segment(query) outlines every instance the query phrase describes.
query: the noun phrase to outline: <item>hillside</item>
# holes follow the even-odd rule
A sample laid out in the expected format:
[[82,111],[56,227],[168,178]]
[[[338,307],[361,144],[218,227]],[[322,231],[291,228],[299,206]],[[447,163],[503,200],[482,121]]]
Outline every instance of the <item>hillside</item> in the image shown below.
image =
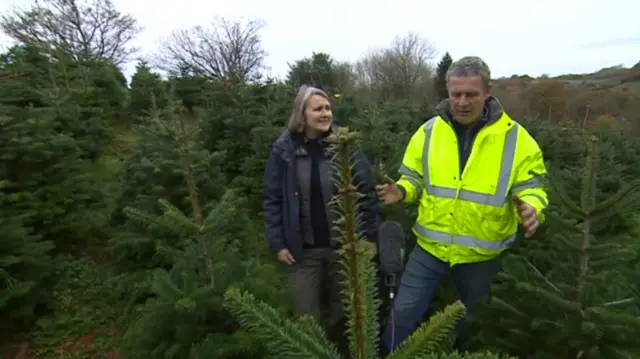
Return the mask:
[[640,66],[636,65],[630,68],[617,66],[603,69],[590,74],[569,74],[553,77],[533,78],[529,76],[515,76],[495,80],[495,92],[503,104],[516,116],[532,116],[583,122],[586,118],[587,123],[610,117],[609,122],[617,120],[635,125],[637,111],[640,111]]
[[637,84],[640,83],[640,62],[631,68],[626,68],[622,66],[616,66],[605,68],[593,73],[587,74],[568,74],[552,77],[533,78],[529,76],[519,76],[515,75],[509,78],[499,78],[494,81],[501,85],[512,85],[518,81],[529,84],[535,80],[546,79],[558,80],[569,86],[581,91],[604,90],[631,91],[640,91]]

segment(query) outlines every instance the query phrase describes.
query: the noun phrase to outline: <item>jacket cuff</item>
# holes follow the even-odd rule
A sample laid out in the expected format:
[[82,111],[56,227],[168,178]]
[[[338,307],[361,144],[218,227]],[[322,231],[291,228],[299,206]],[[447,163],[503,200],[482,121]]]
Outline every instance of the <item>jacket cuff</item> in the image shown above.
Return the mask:
[[286,247],[282,242],[278,241],[279,242],[271,242],[270,245],[272,253],[275,255],[281,250],[286,248]]
[[400,192],[402,195],[401,201],[405,199],[406,197],[406,190],[403,186],[398,184],[397,187]]

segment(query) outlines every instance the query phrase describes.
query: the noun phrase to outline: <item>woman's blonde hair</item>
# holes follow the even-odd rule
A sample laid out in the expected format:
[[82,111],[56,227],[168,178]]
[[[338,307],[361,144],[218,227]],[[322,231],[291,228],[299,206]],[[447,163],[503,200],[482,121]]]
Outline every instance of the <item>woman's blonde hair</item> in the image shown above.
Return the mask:
[[320,95],[329,101],[329,97],[326,92],[315,87],[305,85],[300,87],[294,100],[292,111],[288,124],[288,128],[291,132],[300,133],[304,131],[305,125],[305,116],[304,114],[307,103],[310,97],[314,95]]

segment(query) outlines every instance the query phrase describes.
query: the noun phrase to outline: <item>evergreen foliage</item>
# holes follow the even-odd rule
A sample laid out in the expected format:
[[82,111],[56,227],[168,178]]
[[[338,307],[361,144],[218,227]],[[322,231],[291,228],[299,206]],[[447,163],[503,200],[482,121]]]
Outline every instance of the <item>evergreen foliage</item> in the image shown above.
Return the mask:
[[51,278],[51,270],[54,265],[48,252],[54,247],[50,241],[44,241],[27,226],[25,226],[23,219],[6,210],[6,195],[0,192],[0,233],[4,234],[0,238],[0,283],[0,319],[0,335],[9,335],[18,328],[25,328],[38,313],[37,308],[43,304],[47,304],[46,297],[49,293],[47,283]]
[[449,53],[447,51],[437,65],[435,74],[434,79],[434,88],[436,96],[438,101],[448,98],[448,94],[446,77],[446,73],[451,65],[453,61]]
[[[342,244],[339,251],[345,277],[344,284],[343,299],[347,321],[346,335],[349,342],[349,358],[367,359],[379,357],[378,348],[378,330],[377,313],[380,303],[376,292],[375,277],[376,273],[371,250],[359,233],[359,224],[357,206],[357,200],[361,195],[357,191],[352,179],[353,159],[358,133],[343,127],[326,139],[331,144],[337,182],[339,186],[339,192],[332,201],[341,216],[335,223],[342,236]],[[330,343],[326,335],[310,316],[303,316],[295,320],[283,317],[268,305],[257,299],[247,291],[232,287],[226,292],[224,306],[238,318],[240,325],[266,345],[272,354],[279,358],[342,358],[334,344]],[[395,351],[386,358],[392,359],[415,358],[467,358],[454,353],[446,355],[439,353],[443,343],[453,334],[456,321],[464,315],[465,307],[458,301],[433,317],[429,322],[422,325]],[[500,358],[493,354],[488,353],[474,356],[478,358]]]
[[3,234],[0,244],[0,329],[3,338],[14,338],[23,329],[42,322],[58,306],[54,290],[60,277],[58,271],[60,261],[53,257],[62,252],[71,252],[79,245],[86,249],[99,244],[105,233],[105,217],[100,215],[111,203],[108,197],[111,186],[98,185],[106,179],[97,172],[103,163],[95,160],[104,150],[109,139],[105,114],[110,107],[99,99],[99,87],[111,79],[99,71],[91,76],[84,68],[65,62],[63,58],[54,63],[34,46],[14,46],[7,53],[0,56],[0,74],[21,74],[21,76],[0,82],[0,230]]
[[[6,209],[28,214],[28,224],[48,240],[65,239],[66,245],[71,244],[75,238],[95,235],[93,223],[98,224],[95,219],[91,219],[87,211],[97,210],[103,206],[102,200],[107,194],[94,184],[99,180],[92,174],[93,161],[106,146],[108,129],[101,114],[90,102],[94,100],[92,87],[72,80],[83,77],[84,71],[61,62],[53,63],[38,53],[37,49],[29,47],[15,47],[0,61],[0,72],[32,73],[32,75],[0,83],[0,151],[2,158],[0,173],[5,182],[4,190],[9,196],[5,202]],[[17,93],[28,101],[21,101],[11,95]]]
[[329,54],[320,52],[318,53],[314,52],[310,57],[299,60],[289,66],[286,83],[297,88],[303,85],[307,85],[316,87],[328,92],[339,92],[345,88],[351,80],[349,64],[339,63],[332,58]]
[[[629,284],[638,282],[638,275],[632,264],[637,258],[637,235],[622,231],[602,233],[602,229],[614,216],[628,216],[628,208],[640,200],[640,179],[631,180],[619,190],[603,198],[599,192],[598,177],[603,174],[599,167],[602,162],[599,136],[586,133],[584,138],[587,143],[586,163],[579,169],[571,171],[573,176],[580,175],[582,182],[578,194],[554,175],[547,179],[552,204],[547,215],[548,226],[535,240],[527,241],[521,249],[505,257],[504,268],[494,289],[494,295],[482,319],[481,340],[495,350],[505,351],[523,358],[635,358],[640,354],[635,335],[640,329],[640,320],[636,310],[637,287]],[[500,318],[493,321],[488,318]]]
[[161,79],[159,74],[153,72],[146,62],[141,60],[136,66],[136,71],[133,75],[131,81],[131,88],[129,96],[129,101],[128,105],[131,116],[138,118],[146,118],[149,112],[154,107],[161,110],[167,106],[168,94],[166,84]]
[[197,177],[196,170],[210,161],[196,141],[199,135],[198,121],[190,122],[188,117],[170,107],[163,118],[155,117],[150,120],[154,125],[143,128],[151,137],[147,148],[165,149],[174,154],[173,158],[163,158],[175,166],[172,171],[182,178],[187,205],[180,209],[164,198],[159,200],[160,215],[129,207],[125,208],[125,215],[147,228],[155,228],[157,233],[163,233],[166,243],[158,243],[157,238],[147,237],[145,241],[156,247],[152,250],[165,260],[146,273],[150,276],[149,287],[145,292],[146,300],[142,306],[137,307],[134,319],[124,336],[123,352],[130,357],[199,358],[205,356],[219,358],[258,357],[261,347],[243,333],[235,330],[235,324],[222,309],[222,294],[231,283],[261,294],[265,298],[272,296],[278,280],[264,272],[267,268],[258,257],[249,254],[243,237],[258,236],[253,232],[243,201],[231,191],[227,191],[217,200],[208,200],[197,185],[203,181]]
[[262,177],[272,142],[284,130],[291,108],[290,101],[295,95],[295,89],[281,84],[268,84],[249,86],[239,85],[226,89],[220,84],[211,91],[217,100],[209,106],[203,118],[201,142],[208,151],[217,153],[221,156],[220,171],[227,176],[228,185],[237,189],[238,193],[246,197],[253,213],[261,212],[262,190]]
[[188,75],[177,77],[170,77],[168,82],[174,93],[175,99],[179,101],[188,112],[193,112],[196,108],[201,107],[208,103],[212,99],[208,99],[205,95],[211,88],[211,83],[206,78]]
[[[187,155],[192,165],[189,170],[199,190],[199,200],[207,199],[219,199],[225,191],[218,183],[224,183],[226,179],[218,169],[221,160],[220,155],[203,149],[201,144],[195,140],[198,135],[197,124],[187,118],[175,105],[174,103],[163,109],[151,109],[151,118],[144,121],[145,125],[137,126],[138,138],[137,145],[132,156],[125,163],[122,178],[124,185],[116,204],[118,210],[112,218],[112,225],[118,229],[110,241],[110,248],[121,271],[137,276],[151,268],[169,268],[174,262],[166,248],[179,248],[181,243],[175,241],[174,235],[157,226],[153,226],[148,230],[142,230],[124,216],[123,209],[129,207],[150,213],[158,213],[163,208],[158,205],[158,199],[164,199],[184,213],[192,213],[189,195],[189,190],[184,181],[185,175],[184,159]],[[132,293],[138,292],[128,286],[129,280],[123,280],[123,290]],[[182,130],[180,121],[184,121],[190,133],[184,136],[179,134]],[[242,223],[236,229],[242,228]]]

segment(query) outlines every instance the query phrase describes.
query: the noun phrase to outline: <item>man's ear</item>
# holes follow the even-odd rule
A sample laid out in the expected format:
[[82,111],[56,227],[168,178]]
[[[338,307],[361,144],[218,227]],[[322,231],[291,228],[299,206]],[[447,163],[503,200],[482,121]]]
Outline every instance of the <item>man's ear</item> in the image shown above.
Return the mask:
[[486,93],[487,97],[491,95],[493,84],[491,83],[489,83],[486,89]]

